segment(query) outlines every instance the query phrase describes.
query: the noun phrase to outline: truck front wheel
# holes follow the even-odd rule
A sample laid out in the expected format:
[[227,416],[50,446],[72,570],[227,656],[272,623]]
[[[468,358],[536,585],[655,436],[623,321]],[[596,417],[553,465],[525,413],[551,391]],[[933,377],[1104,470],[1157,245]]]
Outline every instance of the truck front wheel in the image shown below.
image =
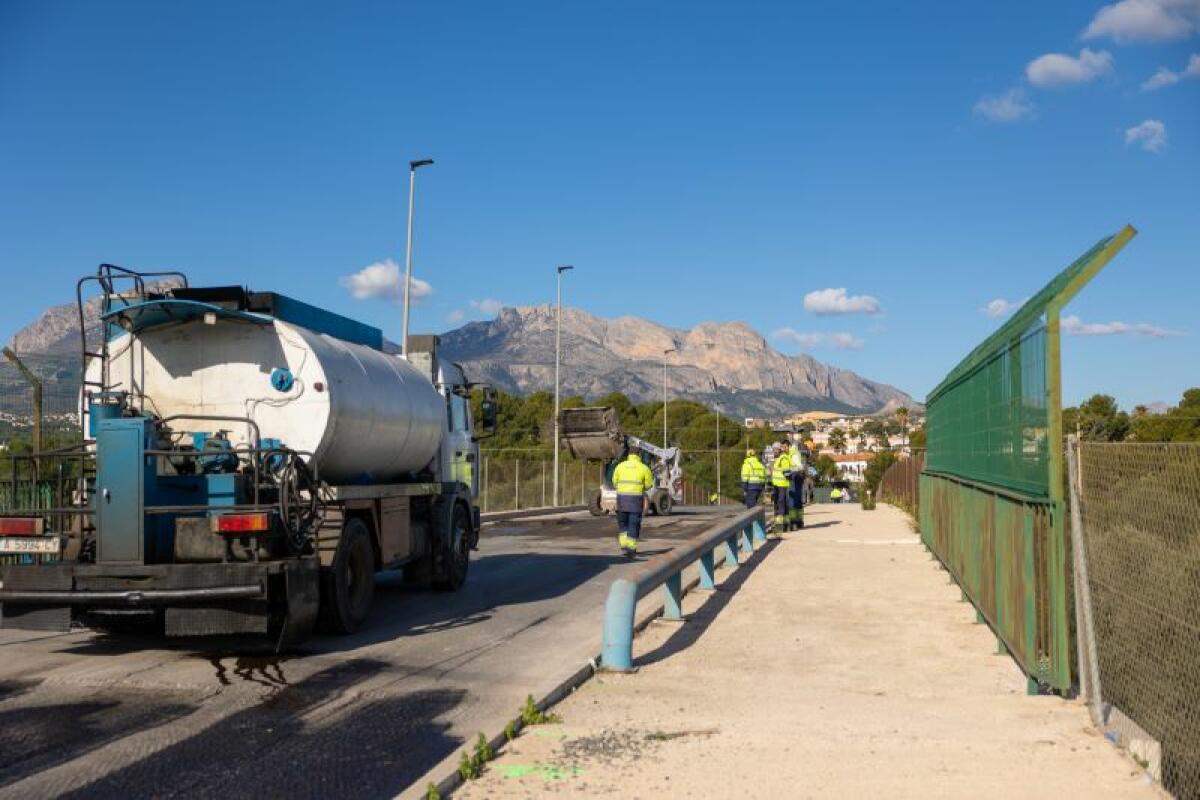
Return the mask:
[[441,549],[435,562],[436,566],[433,581],[434,588],[445,591],[456,591],[465,584],[468,572],[471,532],[471,524],[467,509],[460,503],[455,503],[451,515],[450,528],[440,545]]
[[331,567],[322,573],[320,613],[324,627],[336,633],[347,634],[355,632],[367,617],[373,601],[375,561],[370,532],[366,524],[359,518],[351,518],[346,524]]

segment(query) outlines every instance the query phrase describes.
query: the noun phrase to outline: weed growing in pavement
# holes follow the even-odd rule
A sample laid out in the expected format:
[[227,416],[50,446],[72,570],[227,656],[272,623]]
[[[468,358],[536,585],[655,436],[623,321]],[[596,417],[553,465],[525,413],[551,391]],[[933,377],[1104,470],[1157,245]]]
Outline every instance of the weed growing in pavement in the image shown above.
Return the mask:
[[520,716],[522,723],[526,725],[552,724],[561,722],[561,717],[554,713],[549,714],[538,709],[532,695],[528,695]]
[[482,732],[478,734],[475,746],[475,759],[480,766],[494,759],[496,754],[494,750]]
[[461,755],[458,770],[460,776],[464,781],[477,779],[480,773],[480,768],[475,758],[471,757],[464,750]]
[[425,800],[441,800],[441,796],[436,785],[430,782],[427,787],[425,796]]
[[504,730],[504,735],[507,742],[512,742],[516,737],[517,733],[515,723],[514,721],[510,720],[507,724]]

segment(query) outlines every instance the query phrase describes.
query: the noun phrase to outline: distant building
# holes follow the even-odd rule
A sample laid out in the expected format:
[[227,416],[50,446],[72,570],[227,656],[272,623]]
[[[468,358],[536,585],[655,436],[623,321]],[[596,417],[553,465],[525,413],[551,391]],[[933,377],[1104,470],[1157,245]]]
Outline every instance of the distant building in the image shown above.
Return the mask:
[[871,452],[864,452],[860,453],[834,454],[830,456],[834,462],[842,479],[854,482],[861,482],[864,477],[865,471],[870,462],[876,455]]
[[745,418],[744,423],[744,427],[751,429],[760,429],[770,427],[770,423],[768,420],[759,418]]

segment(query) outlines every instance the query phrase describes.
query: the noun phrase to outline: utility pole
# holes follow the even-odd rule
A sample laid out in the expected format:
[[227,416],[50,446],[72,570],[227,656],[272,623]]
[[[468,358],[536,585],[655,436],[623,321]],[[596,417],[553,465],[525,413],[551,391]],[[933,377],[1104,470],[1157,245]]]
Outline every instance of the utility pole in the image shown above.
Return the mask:
[[553,504],[556,508],[559,504],[559,473],[560,445],[559,441],[560,433],[559,425],[560,397],[561,334],[562,292],[562,277],[564,272],[574,269],[573,265],[562,265],[557,267],[557,311],[555,345],[555,380],[554,403],[553,436]]
[[716,490],[718,497],[718,502],[720,502],[721,494],[721,447],[720,428],[721,408],[719,404],[715,404],[716,412],[716,446],[717,450],[716,457]]
[[674,348],[663,350],[663,448],[668,448],[667,402],[667,376],[668,358],[669,354],[676,352]]
[[410,308],[410,292],[412,277],[413,230],[415,189],[415,174],[417,169],[434,163],[432,159],[410,160],[410,178],[407,232],[406,263],[403,290],[403,302],[401,344],[402,355],[407,358],[408,354],[409,322]]

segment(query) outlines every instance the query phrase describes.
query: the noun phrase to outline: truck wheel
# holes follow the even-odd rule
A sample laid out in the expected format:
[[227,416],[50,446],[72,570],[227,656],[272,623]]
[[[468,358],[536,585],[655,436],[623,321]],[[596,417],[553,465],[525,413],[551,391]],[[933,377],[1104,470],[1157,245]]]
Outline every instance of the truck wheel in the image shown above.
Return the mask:
[[657,505],[657,513],[662,516],[666,516],[670,514],[673,507],[673,502],[671,496],[665,492],[660,498]]
[[604,516],[606,512],[604,510],[601,505],[602,497],[602,493],[598,490],[593,496],[588,508],[590,515],[597,517]]
[[462,587],[466,581],[469,564],[471,529],[470,521],[466,508],[460,503],[455,503],[451,516],[450,529],[445,539],[440,544],[440,549],[436,556],[433,588],[444,591],[453,591]]
[[346,524],[332,566],[322,574],[320,613],[323,627],[335,633],[348,634],[355,632],[367,617],[373,601],[374,589],[375,559],[370,532],[366,524],[359,518],[352,518]]

